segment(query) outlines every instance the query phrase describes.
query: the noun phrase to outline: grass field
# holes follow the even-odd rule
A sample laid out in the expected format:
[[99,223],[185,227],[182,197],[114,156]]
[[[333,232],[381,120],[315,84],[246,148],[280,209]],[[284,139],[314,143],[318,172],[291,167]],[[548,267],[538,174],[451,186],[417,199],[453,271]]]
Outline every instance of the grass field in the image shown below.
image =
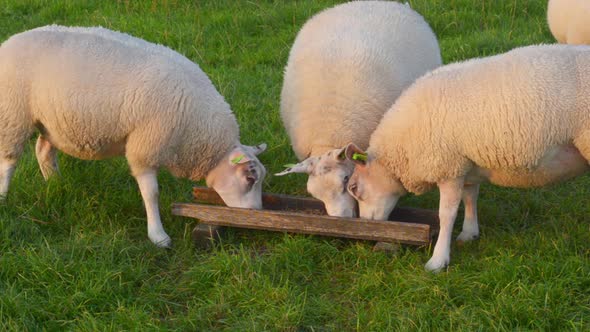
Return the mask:
[[[62,178],[44,183],[34,156],[32,139],[17,169],[7,202],[0,204],[0,330],[29,331],[145,330],[242,331],[281,330],[303,331],[466,330],[590,330],[590,177],[584,176],[565,184],[544,189],[520,190],[483,185],[480,198],[481,239],[461,247],[453,246],[449,271],[433,275],[423,269],[432,248],[403,247],[396,255],[372,252],[372,243],[254,231],[231,231],[221,245],[206,253],[194,250],[190,236],[195,220],[171,216],[169,207],[173,201],[189,201],[192,183],[160,172],[162,218],[165,228],[175,243],[172,250],[157,249],[147,238],[145,214],[139,192],[124,160],[83,161],[60,155]],[[18,32],[50,23],[70,25],[100,25],[169,46],[198,63],[230,103],[240,122],[244,144],[269,143],[269,151],[260,156],[270,173],[281,170],[281,164],[295,160],[279,118],[279,100],[284,64],[297,31],[310,16],[338,1],[237,1],[231,0],[165,1],[38,1],[3,0],[0,5],[0,42]],[[410,0],[411,5],[427,18],[440,41],[444,63],[502,52],[521,45],[553,42],[545,21],[546,0]],[[305,176],[266,178],[264,191],[305,194]],[[399,205],[437,208],[437,192],[403,199]]]

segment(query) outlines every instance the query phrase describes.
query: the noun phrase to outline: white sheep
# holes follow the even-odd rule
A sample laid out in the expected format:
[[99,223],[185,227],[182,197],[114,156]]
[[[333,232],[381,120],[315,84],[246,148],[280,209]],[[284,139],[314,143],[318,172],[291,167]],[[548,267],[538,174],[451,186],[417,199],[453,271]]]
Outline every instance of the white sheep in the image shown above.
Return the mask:
[[148,236],[156,245],[166,247],[172,242],[162,227],[158,205],[157,169],[166,167],[176,176],[197,180],[205,178],[208,185],[214,188],[229,206],[261,209],[261,183],[266,171],[256,157],[266,146],[249,147],[240,144],[238,124],[229,106],[203,71],[194,63],[170,49],[124,34],[101,28],[64,27],[52,25],[24,32],[11,37],[0,46],[0,196],[5,197],[13,171],[27,141],[36,128],[40,133],[36,146],[36,155],[43,175],[46,179],[57,171],[56,149],[80,159],[102,159],[114,156],[124,155],[139,186],[147,212]]
[[352,144],[347,147],[346,156],[352,160],[356,153],[356,167],[347,189],[358,201],[362,218],[382,220],[388,216],[399,198],[407,192],[421,194],[438,186],[440,193],[440,231],[432,257],[426,265],[427,270],[440,270],[448,264],[450,257],[451,234],[458,207],[463,198],[466,207],[465,220],[459,240],[471,240],[479,235],[476,206],[479,184],[486,180],[497,185],[512,187],[533,187],[563,181],[589,170],[590,150],[590,47],[555,44],[519,48],[503,54],[444,66],[422,77],[406,90],[387,113],[373,134],[366,154]]
[[548,0],[547,17],[549,27],[551,32],[557,41],[561,43],[574,44],[590,44],[590,1],[586,0]]
[[353,216],[357,202],[346,192],[346,184],[353,170],[353,164],[344,158],[344,146],[351,141],[364,148],[368,146],[370,136],[385,112],[406,87],[422,74],[441,65],[440,51],[436,37],[423,17],[406,5],[395,2],[381,1],[355,1],[330,8],[312,17],[299,32],[290,53],[284,76],[284,82],[281,95],[281,116],[296,155],[301,162],[276,175],[299,173],[308,173],[307,191],[325,203],[328,214],[335,216]]

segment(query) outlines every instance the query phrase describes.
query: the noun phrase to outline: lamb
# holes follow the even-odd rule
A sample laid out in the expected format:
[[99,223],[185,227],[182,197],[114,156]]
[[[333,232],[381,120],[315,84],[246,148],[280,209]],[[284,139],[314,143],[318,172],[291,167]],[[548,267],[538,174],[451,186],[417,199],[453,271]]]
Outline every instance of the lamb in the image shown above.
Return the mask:
[[574,44],[590,44],[590,24],[587,23],[590,21],[590,2],[586,0],[548,0],[547,17],[549,27],[556,40],[561,43]]
[[459,204],[463,200],[466,207],[465,220],[459,240],[471,240],[479,235],[476,207],[479,184],[487,180],[496,185],[523,188],[541,186],[566,180],[588,171],[590,156],[590,46],[579,46],[556,44],[524,47],[499,55],[444,66],[420,78],[404,92],[387,113],[373,134],[366,154],[354,144],[347,145],[346,156],[357,164],[347,189],[358,201],[362,218],[383,220],[391,212],[399,198],[408,192],[421,194],[438,186],[440,193],[439,217],[440,231],[432,257],[426,264],[426,270],[439,271],[449,263],[451,235]]
[[281,99],[281,116],[299,163],[277,174],[308,173],[307,190],[315,197],[323,201],[329,215],[351,217],[355,214],[356,202],[346,191],[346,184],[354,168],[353,163],[347,161],[343,154],[345,145],[351,141],[366,149],[370,137],[385,112],[406,87],[422,74],[441,65],[440,51],[436,37],[423,17],[406,5],[395,2],[381,1],[355,1],[330,8],[314,16],[306,23],[298,34],[291,50],[285,71]]
[[5,197],[17,162],[27,141],[36,129],[40,132],[36,145],[36,157],[45,180],[58,172],[56,148],[73,157],[95,160],[124,155],[139,186],[147,214],[148,238],[161,248],[170,246],[171,240],[164,230],[159,214],[157,172],[160,167],[165,167],[175,176],[188,178],[195,181],[205,177],[207,185],[215,189],[229,206],[261,209],[261,184],[266,171],[256,156],[267,148],[265,144],[253,147],[240,144],[238,124],[229,106],[203,71],[194,63],[169,48],[147,42],[129,35],[101,28],[66,27],[51,25],[24,32],[11,37],[0,46],[0,196]]

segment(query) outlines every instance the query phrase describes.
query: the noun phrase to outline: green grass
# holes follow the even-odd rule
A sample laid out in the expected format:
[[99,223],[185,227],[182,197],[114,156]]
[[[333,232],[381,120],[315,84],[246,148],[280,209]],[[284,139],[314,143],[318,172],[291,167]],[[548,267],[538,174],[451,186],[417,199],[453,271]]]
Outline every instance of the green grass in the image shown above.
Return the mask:
[[[431,248],[403,247],[396,256],[372,252],[372,243],[318,237],[232,230],[219,246],[207,253],[194,250],[190,236],[195,220],[171,216],[169,209],[171,202],[190,200],[191,182],[160,173],[162,215],[166,229],[174,241],[173,250],[159,250],[147,240],[145,213],[137,187],[123,158],[93,163],[59,155],[63,177],[45,184],[35,163],[32,140],[17,170],[7,202],[0,206],[0,330],[34,331],[39,330],[229,330],[233,331],[288,330],[298,331],[469,330],[590,330],[590,203],[590,177],[586,176],[556,187],[525,191],[483,185],[480,200],[481,240],[453,249],[450,270],[440,274],[425,273],[423,266],[431,254]],[[270,149],[260,157],[271,173],[281,170],[281,165],[294,160],[278,111],[282,73],[293,37],[308,17],[338,1],[235,1],[231,0],[167,1],[34,1],[4,0],[0,6],[0,42],[17,32],[51,23],[71,25],[101,25],[169,46],[199,63],[234,109],[240,123],[243,143],[268,142]],[[545,1],[534,0],[417,0],[409,2],[428,19],[439,39],[445,63],[502,52],[521,45],[554,42],[545,23]],[[265,191],[305,194],[305,176],[267,177],[264,186]],[[437,192],[403,199],[401,205],[437,208]]]

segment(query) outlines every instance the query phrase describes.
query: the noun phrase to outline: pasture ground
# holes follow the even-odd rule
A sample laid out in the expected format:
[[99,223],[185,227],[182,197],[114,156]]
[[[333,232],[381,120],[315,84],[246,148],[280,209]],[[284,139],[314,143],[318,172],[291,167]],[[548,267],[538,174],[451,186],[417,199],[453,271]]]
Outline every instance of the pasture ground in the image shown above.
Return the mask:
[[[190,236],[195,220],[171,216],[169,206],[174,201],[189,201],[192,182],[176,179],[164,170],[160,174],[161,210],[165,228],[175,243],[172,250],[157,249],[147,238],[145,214],[137,186],[123,158],[102,161],[82,161],[60,154],[62,178],[45,183],[37,167],[32,139],[17,169],[7,202],[0,206],[0,330],[36,331],[89,330],[217,330],[240,331],[283,330],[299,331],[476,330],[590,330],[590,177],[585,176],[558,186],[532,190],[519,190],[483,185],[480,197],[481,240],[460,247],[454,246],[449,271],[434,275],[423,270],[432,248],[403,247],[395,257],[372,251],[372,243],[309,236],[234,230],[211,252],[195,252]],[[260,156],[271,174],[295,159],[279,119],[279,99],[284,65],[298,29],[312,15],[338,1],[235,1],[231,0],[95,1],[4,0],[0,6],[0,42],[17,32],[52,23],[87,26],[100,25],[171,47],[199,64],[230,103],[240,122],[244,144],[269,143],[269,151]],[[545,21],[546,0],[410,0],[411,6],[426,17],[439,39],[445,63],[503,52],[521,45],[554,42]],[[266,177],[264,191],[305,195],[305,176],[296,175],[282,178]],[[437,208],[437,192],[418,197],[405,197],[399,205]],[[460,215],[455,234],[460,232]]]

